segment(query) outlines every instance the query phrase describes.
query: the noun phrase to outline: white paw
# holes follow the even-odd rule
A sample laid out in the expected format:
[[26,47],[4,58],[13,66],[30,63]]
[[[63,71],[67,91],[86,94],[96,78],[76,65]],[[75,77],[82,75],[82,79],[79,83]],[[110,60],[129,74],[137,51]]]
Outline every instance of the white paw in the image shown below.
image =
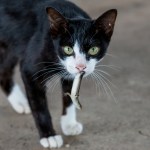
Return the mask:
[[61,136],[62,135],[54,135],[56,136],[51,136],[47,138],[43,138],[40,140],[40,144],[45,148],[60,148],[63,144],[63,140]]
[[82,124],[78,122],[76,122],[72,123],[68,124],[70,123],[67,124],[66,122],[66,124],[61,126],[62,128],[63,133],[68,136],[71,135],[78,135],[82,133],[83,129],[83,125]]
[[28,102],[26,98],[20,89],[18,85],[15,85],[12,90],[9,96],[8,95],[8,100],[12,106],[15,111],[20,114],[24,114],[22,113],[29,114],[31,112]]
[[76,109],[74,105],[73,104],[69,106],[66,110],[66,114],[61,117],[61,126],[62,130],[65,135],[78,135],[82,133],[83,129],[83,125],[80,123],[76,121]]

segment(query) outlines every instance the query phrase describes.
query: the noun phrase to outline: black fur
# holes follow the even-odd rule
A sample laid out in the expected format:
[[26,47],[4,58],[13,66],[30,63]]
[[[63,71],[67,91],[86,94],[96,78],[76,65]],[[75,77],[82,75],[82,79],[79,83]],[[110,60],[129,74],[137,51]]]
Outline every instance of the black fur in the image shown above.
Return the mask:
[[[59,55],[61,59],[65,59],[66,55],[62,51],[61,47],[67,45],[72,47],[76,39],[79,41],[83,52],[86,53],[87,60],[88,59],[93,56],[88,56],[87,52],[91,46],[101,46],[101,51],[96,57],[97,61],[98,60],[103,57],[106,52],[113,30],[114,24],[116,17],[116,10],[111,10],[112,15],[112,20],[110,20],[111,16],[107,17],[108,13],[101,17],[96,20],[92,20],[87,14],[73,3],[62,0],[0,0],[0,84],[5,93],[9,95],[13,86],[13,79],[12,81],[13,70],[18,61],[19,63],[22,77],[31,109],[40,135],[40,137],[48,137],[56,134],[53,127],[50,114],[48,109],[45,92],[46,88],[41,85],[41,81],[48,77],[61,71],[60,66],[57,64],[59,61],[57,56]],[[63,94],[71,91],[72,84],[72,80],[62,79],[63,99],[63,114],[65,114],[67,107],[72,103],[69,97]],[[42,75],[47,71],[39,71],[43,69],[47,69],[49,64],[53,67],[51,68],[58,68],[55,70],[48,74]],[[108,20],[113,24],[110,29],[107,24]],[[37,78],[35,81],[33,77],[36,74]],[[59,22],[55,22],[57,18],[60,19]],[[48,63],[42,63],[40,62],[50,62]],[[105,20],[104,17],[109,18]],[[47,13],[45,12],[47,7]]]

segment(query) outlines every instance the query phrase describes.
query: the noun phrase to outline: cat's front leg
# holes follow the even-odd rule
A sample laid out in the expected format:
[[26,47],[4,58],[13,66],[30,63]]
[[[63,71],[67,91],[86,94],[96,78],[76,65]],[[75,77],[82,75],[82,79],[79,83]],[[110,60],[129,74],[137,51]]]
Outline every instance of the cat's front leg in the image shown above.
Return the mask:
[[61,136],[56,134],[53,128],[51,117],[48,108],[45,91],[44,87],[39,84],[38,81],[34,81],[32,77],[31,73],[30,73],[22,67],[21,71],[23,80],[24,82],[27,95],[32,112],[34,119],[40,135],[40,144],[45,148],[58,148],[62,146],[63,144],[63,140]]
[[69,136],[70,135],[78,135],[82,133],[83,129],[83,125],[77,121],[76,116],[76,109],[72,102],[73,101],[69,98],[71,97],[65,94],[66,93],[71,93],[72,83],[73,85],[73,80],[66,79],[62,79],[61,81],[62,85],[63,97],[63,110],[61,120],[61,127],[64,134]]

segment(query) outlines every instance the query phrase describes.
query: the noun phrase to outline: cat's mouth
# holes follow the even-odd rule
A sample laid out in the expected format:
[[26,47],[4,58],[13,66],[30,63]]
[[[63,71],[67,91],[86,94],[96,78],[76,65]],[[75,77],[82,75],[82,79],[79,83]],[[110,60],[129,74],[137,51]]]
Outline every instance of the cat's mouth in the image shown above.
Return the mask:
[[69,70],[71,69],[66,68],[66,70],[74,79],[78,74],[82,74],[84,71],[84,75],[83,78],[86,77],[94,72],[94,69],[88,70],[88,68],[84,69],[80,71],[75,68],[73,71],[73,69]]
[[74,79],[77,75],[82,74],[84,72],[84,74],[82,78],[86,77],[92,73],[89,73],[85,71],[78,71],[79,72],[72,73],[67,70],[67,71],[70,75],[70,77]]

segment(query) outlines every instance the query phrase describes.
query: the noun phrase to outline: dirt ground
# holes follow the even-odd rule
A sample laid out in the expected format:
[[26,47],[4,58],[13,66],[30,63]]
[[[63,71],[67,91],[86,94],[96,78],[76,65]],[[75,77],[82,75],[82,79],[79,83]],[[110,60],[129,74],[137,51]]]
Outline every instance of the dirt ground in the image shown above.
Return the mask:
[[[84,80],[81,90],[80,98],[83,106],[83,110],[78,112],[78,118],[84,125],[84,131],[82,135],[74,137],[68,137],[64,136],[64,141],[65,143],[61,150],[126,150],[150,150],[150,47],[149,49],[150,41],[150,0],[128,0],[124,1],[118,0],[113,1],[95,0],[72,0],[82,8],[88,12],[94,19],[103,12],[114,7],[118,9],[118,16],[113,37],[107,54],[102,64],[109,65],[114,65],[119,67],[119,70],[114,70],[110,68],[106,69],[105,67],[101,68],[107,70],[111,76],[111,80],[118,88],[111,87],[112,91],[114,94],[115,99],[111,96],[106,95],[104,90],[100,88],[100,93],[96,91],[95,84],[90,80]],[[5,96],[0,90],[0,150],[42,150],[41,145],[40,147],[38,134],[33,121],[32,115],[19,115],[14,112],[7,101]],[[61,93],[58,86],[53,92],[53,96],[52,97],[48,91],[49,102],[49,106],[51,110],[55,127],[58,133],[61,134],[60,124],[59,122],[61,111]],[[15,76],[16,82],[19,82],[23,86],[20,78],[18,68]],[[107,89],[108,93],[111,95],[111,92]]]

